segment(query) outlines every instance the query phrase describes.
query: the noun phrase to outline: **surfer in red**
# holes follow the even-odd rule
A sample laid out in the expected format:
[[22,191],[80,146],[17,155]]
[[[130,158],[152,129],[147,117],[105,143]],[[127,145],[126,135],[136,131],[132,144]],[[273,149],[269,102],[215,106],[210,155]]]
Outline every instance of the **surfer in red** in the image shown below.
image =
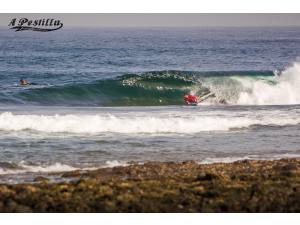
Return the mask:
[[198,97],[194,95],[190,94],[186,94],[185,96],[184,94],[184,99],[185,103],[189,105],[192,104],[197,104],[198,102]]

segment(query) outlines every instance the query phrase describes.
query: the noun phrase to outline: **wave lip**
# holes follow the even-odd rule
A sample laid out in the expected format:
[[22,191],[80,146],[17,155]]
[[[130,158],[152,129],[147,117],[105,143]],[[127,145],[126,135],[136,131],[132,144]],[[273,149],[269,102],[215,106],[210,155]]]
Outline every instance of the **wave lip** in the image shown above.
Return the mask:
[[294,62],[291,66],[274,77],[271,83],[264,80],[260,80],[252,81],[248,79],[239,79],[239,81],[243,87],[243,91],[239,95],[238,99],[237,104],[265,105],[277,105],[300,104],[300,94],[299,90],[300,86],[300,62]]

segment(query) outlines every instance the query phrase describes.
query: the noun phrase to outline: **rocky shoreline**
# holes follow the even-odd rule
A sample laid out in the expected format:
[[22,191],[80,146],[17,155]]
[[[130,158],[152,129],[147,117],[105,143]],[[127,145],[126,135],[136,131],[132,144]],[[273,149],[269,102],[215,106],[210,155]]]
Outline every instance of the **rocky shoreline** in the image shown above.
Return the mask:
[[135,164],[123,167],[105,168],[92,171],[74,171],[60,174],[60,176],[72,179],[72,182],[50,183],[45,177],[36,177],[34,183],[7,185],[9,184],[0,184],[0,212],[300,212],[300,158],[291,158],[271,161],[244,160],[231,163],[218,163],[202,165],[194,161],[176,162],[149,162],[142,165]]

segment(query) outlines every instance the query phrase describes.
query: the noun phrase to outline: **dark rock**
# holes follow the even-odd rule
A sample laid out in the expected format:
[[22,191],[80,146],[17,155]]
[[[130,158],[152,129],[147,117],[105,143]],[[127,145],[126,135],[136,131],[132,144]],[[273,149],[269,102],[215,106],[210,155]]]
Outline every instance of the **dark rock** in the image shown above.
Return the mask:
[[76,177],[72,181],[59,183],[48,182],[47,178],[41,177],[34,178],[37,183],[27,184],[18,184],[12,185],[0,184],[0,212],[300,212],[300,159],[284,159],[275,161],[266,161],[248,160],[231,163],[221,163],[201,165],[193,161],[181,162],[177,163],[173,162],[164,163],[158,162],[149,162],[143,165],[133,165],[125,167],[105,168],[92,171],[63,173],[62,177]]
[[204,174],[200,174],[196,179],[198,181],[211,181],[218,178],[218,176],[214,174],[210,173],[202,173]]
[[72,177],[78,177],[82,175],[82,174],[79,170],[75,170],[75,171],[66,172],[61,175],[61,177],[65,178]]

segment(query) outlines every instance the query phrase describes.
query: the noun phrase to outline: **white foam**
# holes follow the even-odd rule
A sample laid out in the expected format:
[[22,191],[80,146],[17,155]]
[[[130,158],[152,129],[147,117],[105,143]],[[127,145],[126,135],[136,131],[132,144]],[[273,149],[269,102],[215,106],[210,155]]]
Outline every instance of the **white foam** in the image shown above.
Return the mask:
[[22,161],[18,164],[18,169],[10,169],[0,168],[0,173],[1,175],[12,174],[31,173],[35,173],[56,172],[65,172],[80,169],[71,166],[59,163],[55,163],[51,165],[43,165],[45,166],[39,165],[29,165]]
[[266,80],[256,80],[249,78],[235,78],[240,82],[244,88],[244,91],[241,92],[237,101],[237,104],[252,105],[279,105],[296,104],[300,104],[300,62],[294,62],[292,66],[289,67],[274,78],[275,85]]
[[0,115],[0,130],[9,131],[15,131],[30,130],[49,133],[58,132],[79,133],[77,134],[89,133],[93,134],[98,133],[114,132],[119,133],[196,133],[206,131],[227,131],[234,128],[245,128],[254,125],[276,125],[280,126],[287,125],[294,125],[300,123],[300,116],[284,116],[277,114],[276,117],[268,115],[258,117],[250,116],[242,116],[208,115],[172,115],[168,116],[157,114],[159,115],[146,116],[136,116],[133,114],[125,116],[99,114],[95,115],[16,115],[10,112],[6,112],[1,114]]
[[280,116],[277,118],[264,117],[262,118],[236,117],[206,116],[191,116],[187,118],[183,116],[171,117],[152,116],[138,117],[129,117],[97,115],[56,115],[52,116],[38,115],[15,115],[9,112],[0,114],[0,129],[8,131],[32,130],[46,132],[59,132],[82,133],[96,133],[107,132],[130,133],[192,133],[206,131],[226,131],[233,128],[241,128],[256,124],[257,125],[291,125],[300,123],[300,118],[290,118],[286,117],[282,118]]
[[251,159],[247,156],[243,157],[229,157],[213,158],[207,158],[199,162],[201,164],[205,164],[222,163],[230,163],[241,160],[244,160]]
[[6,168],[0,168],[0,175],[18,174],[31,173],[46,173],[65,172],[77,170],[95,170],[101,168],[110,168],[120,166],[127,166],[130,164],[129,163],[121,161],[115,160],[107,160],[104,165],[97,167],[94,166],[81,168],[59,163],[58,162],[50,165],[30,165],[24,161],[17,163],[17,167],[16,169]]
[[268,156],[268,155],[261,156],[259,155],[251,155],[240,157],[215,157],[207,158],[203,160],[199,161],[199,164],[204,164],[223,163],[230,163],[243,160],[277,160],[285,158],[299,158],[300,156],[300,154],[293,154],[287,153],[285,154],[277,154]]
[[108,168],[122,166],[126,166],[130,165],[126,162],[124,162],[116,160],[108,160],[107,162],[106,160],[105,166],[102,167],[104,168]]

